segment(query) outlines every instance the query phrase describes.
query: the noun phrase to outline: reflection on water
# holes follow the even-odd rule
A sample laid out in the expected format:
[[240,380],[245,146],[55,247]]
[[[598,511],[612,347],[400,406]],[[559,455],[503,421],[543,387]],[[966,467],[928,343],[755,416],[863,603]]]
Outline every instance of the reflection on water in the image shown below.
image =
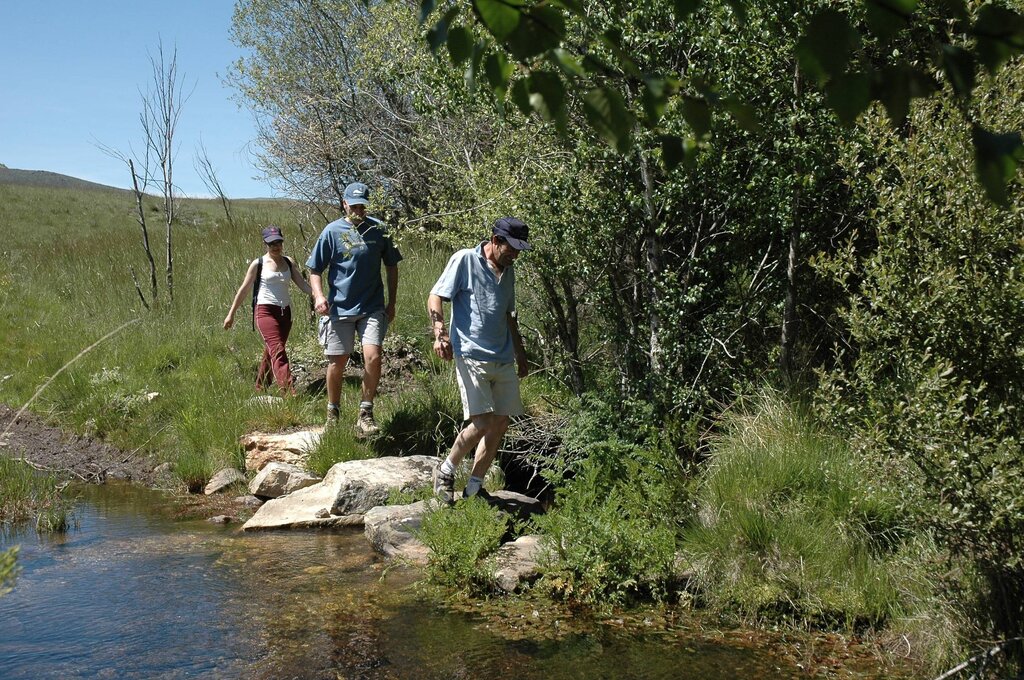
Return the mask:
[[109,485],[83,488],[77,512],[81,527],[62,536],[39,537],[32,531],[0,537],[0,550],[19,543],[21,572],[13,592],[0,599],[0,676],[7,678],[175,678],[198,677],[249,678],[637,678],[798,677],[798,668],[781,667],[778,659],[738,644],[680,641],[679,635],[638,637],[595,624],[561,636],[512,637],[492,619],[454,612],[416,597],[411,585],[416,572],[390,568],[373,554],[359,530],[340,533],[300,532],[241,534],[237,526],[175,521],[166,513],[166,500],[142,488]]

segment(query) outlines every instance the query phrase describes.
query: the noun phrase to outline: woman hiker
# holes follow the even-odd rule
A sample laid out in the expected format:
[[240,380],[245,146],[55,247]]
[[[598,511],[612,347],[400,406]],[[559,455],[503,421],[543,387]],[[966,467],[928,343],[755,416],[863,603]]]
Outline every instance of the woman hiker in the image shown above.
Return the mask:
[[256,381],[256,388],[259,392],[269,386],[272,375],[282,393],[292,395],[294,391],[289,363],[285,347],[292,323],[288,282],[290,278],[300,290],[312,297],[312,290],[309,284],[302,278],[294,261],[283,254],[283,237],[281,229],[275,226],[268,226],[261,232],[268,252],[250,264],[223,323],[225,329],[232,328],[235,314],[246,294],[254,284],[258,287],[253,291],[254,307],[254,325],[260,330],[265,346]]

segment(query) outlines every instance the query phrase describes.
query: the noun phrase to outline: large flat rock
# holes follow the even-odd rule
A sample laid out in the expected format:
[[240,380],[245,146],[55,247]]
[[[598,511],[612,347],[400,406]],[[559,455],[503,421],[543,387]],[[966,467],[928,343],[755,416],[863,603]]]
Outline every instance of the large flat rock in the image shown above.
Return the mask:
[[240,444],[245,452],[246,470],[259,471],[270,462],[280,462],[304,468],[308,457],[309,451],[317,445],[323,433],[323,427],[316,427],[288,433],[270,433],[254,432],[240,437]]
[[372,508],[384,505],[392,489],[411,491],[431,485],[432,471],[437,462],[436,458],[429,456],[411,456],[407,457],[388,457],[342,462],[333,466],[321,482],[265,503],[242,528],[247,530],[320,527],[344,525],[363,525],[364,514]]

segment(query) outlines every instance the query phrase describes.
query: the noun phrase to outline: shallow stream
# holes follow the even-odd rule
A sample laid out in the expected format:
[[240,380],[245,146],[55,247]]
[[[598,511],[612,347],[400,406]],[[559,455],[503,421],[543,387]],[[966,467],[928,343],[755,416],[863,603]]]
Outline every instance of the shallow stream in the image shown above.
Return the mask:
[[618,621],[591,621],[536,611],[521,600],[499,600],[459,611],[415,588],[417,570],[391,567],[371,551],[361,531],[241,533],[237,526],[175,520],[164,496],[136,486],[109,485],[82,487],[76,511],[78,527],[62,535],[40,536],[30,529],[0,536],[0,549],[20,544],[20,572],[13,592],[0,599],[0,678],[519,678],[773,678],[806,677],[788,657],[752,643],[742,635],[687,633],[682,623],[647,622],[649,633]]

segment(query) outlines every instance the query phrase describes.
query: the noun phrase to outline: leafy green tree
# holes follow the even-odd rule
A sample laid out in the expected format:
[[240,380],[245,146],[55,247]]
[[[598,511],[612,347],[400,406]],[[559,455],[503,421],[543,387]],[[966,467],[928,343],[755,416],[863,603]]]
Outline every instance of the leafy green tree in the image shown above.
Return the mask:
[[[820,260],[819,267],[843,285],[850,302],[842,317],[848,331],[843,372],[826,375],[821,390],[824,413],[851,434],[860,454],[875,457],[908,507],[917,510],[920,523],[954,556],[967,559],[984,578],[995,631],[1012,638],[1024,632],[1024,544],[1024,504],[1020,491],[1024,468],[1020,434],[1024,426],[1020,406],[1024,397],[1024,353],[1021,348],[1024,256],[1021,238],[1020,188],[1014,188],[1008,196],[1012,208],[1000,209],[971,190],[970,132],[960,126],[955,93],[913,107],[907,137],[899,138],[875,118],[870,120],[882,161],[871,175],[882,188],[873,228],[878,247],[868,254],[851,247],[841,257]],[[1024,123],[1019,101],[1024,71],[1017,63],[977,86],[971,114],[990,127],[1021,127]]]
[[[622,154],[632,147],[635,121],[662,133],[663,161],[671,170],[703,136],[712,110],[726,111],[739,121],[749,121],[751,112],[744,97],[722,96],[703,81],[664,64],[646,65],[637,56],[637,43],[629,30],[602,22],[602,10],[579,0],[534,1],[478,0],[468,4],[450,1],[421,0],[421,20],[434,23],[426,36],[434,50],[445,44],[455,64],[467,63],[467,82],[483,76],[501,101],[507,92],[523,113],[535,112],[565,129],[567,94],[583,93],[591,126]],[[969,7],[967,0],[865,0],[852,8],[825,4],[815,9],[793,3],[788,16],[807,18],[804,34],[796,49],[803,67],[828,94],[828,104],[842,120],[853,121],[874,99],[884,104],[896,124],[903,122],[911,99],[938,91],[931,74],[936,71],[966,100],[972,95],[978,63],[994,74],[1004,63],[1024,51],[1024,17],[1016,10],[992,2]],[[977,176],[992,200],[1005,204],[1006,186],[1024,155],[1024,145],[1019,132],[995,134],[967,116],[966,121],[972,131]],[[727,0],[728,15],[712,14],[711,33],[730,23],[744,24],[760,4],[741,0]],[[704,14],[711,2],[677,0],[663,9],[679,25],[696,13]],[[680,100],[690,130],[680,135],[664,122],[663,115],[672,102]],[[912,28],[928,42],[917,42],[910,56],[893,46],[893,41]],[[530,75],[509,87],[510,58]],[[628,100],[637,94],[646,104],[639,116],[629,109]],[[489,38],[479,42],[473,29],[482,26]],[[567,28],[575,20],[586,28],[578,34]]]

